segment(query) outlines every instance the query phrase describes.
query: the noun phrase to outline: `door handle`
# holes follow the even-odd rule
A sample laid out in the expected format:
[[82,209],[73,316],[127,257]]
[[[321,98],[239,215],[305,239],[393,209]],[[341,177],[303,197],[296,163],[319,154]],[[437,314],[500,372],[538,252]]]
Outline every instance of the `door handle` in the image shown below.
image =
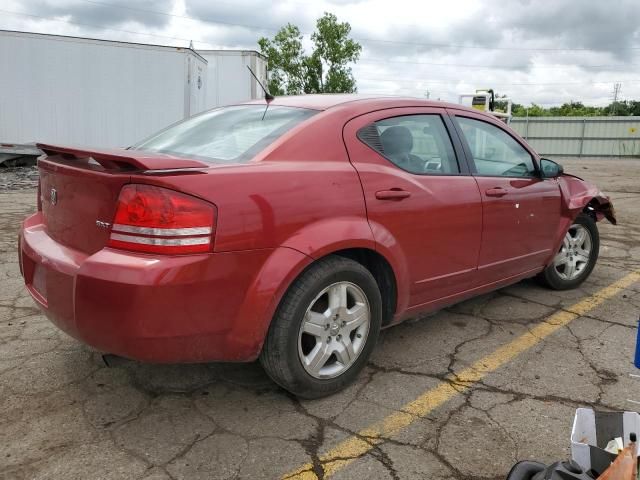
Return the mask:
[[380,200],[401,200],[407,198],[411,196],[411,192],[400,189],[392,189],[388,190],[383,190],[375,192],[375,197]]
[[509,192],[505,189],[500,187],[494,187],[496,188],[491,188],[485,191],[486,196],[491,197],[501,197],[507,194]]

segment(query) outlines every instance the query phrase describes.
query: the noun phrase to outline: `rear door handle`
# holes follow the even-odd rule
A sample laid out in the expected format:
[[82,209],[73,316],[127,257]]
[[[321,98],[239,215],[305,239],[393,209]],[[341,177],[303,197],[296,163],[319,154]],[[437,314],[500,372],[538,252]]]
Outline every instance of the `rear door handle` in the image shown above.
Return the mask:
[[505,189],[500,187],[495,187],[497,188],[491,188],[485,191],[486,196],[491,197],[501,197],[507,194],[509,192]]
[[407,198],[411,196],[411,192],[400,189],[392,189],[388,190],[383,190],[375,192],[375,197],[380,200],[401,200]]

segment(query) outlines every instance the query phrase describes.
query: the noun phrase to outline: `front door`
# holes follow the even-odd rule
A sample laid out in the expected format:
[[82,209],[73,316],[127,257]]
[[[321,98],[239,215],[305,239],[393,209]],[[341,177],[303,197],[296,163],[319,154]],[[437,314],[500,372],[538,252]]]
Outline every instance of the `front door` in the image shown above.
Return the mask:
[[561,200],[558,182],[554,179],[542,179],[533,156],[519,141],[500,125],[490,122],[484,117],[466,113],[453,117],[466,144],[467,155],[473,159],[471,167],[482,196],[483,208],[483,230],[478,269],[479,284],[487,284],[541,268],[550,256],[556,238],[560,220]]
[[482,211],[480,194],[474,178],[467,173],[461,149],[456,153],[447,125],[452,126],[443,108],[393,108],[379,111],[355,118],[345,126],[344,137],[350,159],[359,174],[363,187],[368,217],[376,242],[395,252],[406,271],[410,285],[405,307],[414,307],[431,303],[467,290],[472,285],[477,265],[480,245]]

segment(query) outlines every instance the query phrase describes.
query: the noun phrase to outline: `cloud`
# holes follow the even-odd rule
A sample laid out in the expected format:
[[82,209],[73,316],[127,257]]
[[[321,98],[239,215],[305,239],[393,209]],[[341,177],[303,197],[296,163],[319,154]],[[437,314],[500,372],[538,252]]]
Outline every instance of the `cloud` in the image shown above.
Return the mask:
[[222,25],[235,26],[239,29],[249,30],[262,35],[269,34],[273,35],[277,30],[287,23],[292,23],[298,26],[303,32],[312,30],[316,17],[312,12],[317,9],[313,7],[301,9],[299,4],[290,2],[272,2],[261,0],[247,0],[243,2],[241,7],[236,3],[205,0],[185,0],[185,9],[188,16],[197,18],[204,22],[209,22],[213,25]]
[[[572,100],[598,104],[607,103],[614,81],[621,81],[626,98],[640,98],[639,49],[632,48],[640,45],[640,11],[635,0],[604,2],[576,0],[517,0],[506,2],[491,0],[456,0],[445,2],[426,2],[422,0],[283,0],[276,2],[256,0],[5,0],[11,10],[63,21],[57,23],[35,18],[22,18],[8,15],[0,17],[0,28],[25,29],[50,33],[97,36],[114,39],[184,45],[192,38],[197,48],[231,48],[256,49],[259,36],[273,36],[281,26],[291,22],[307,34],[313,30],[317,19],[326,11],[334,12],[340,21],[348,21],[352,27],[352,36],[363,45],[361,60],[352,68],[360,91],[422,96],[456,101],[458,94],[489,87],[508,94],[519,103],[559,103]],[[128,31],[146,32],[157,37],[131,36]],[[305,35],[303,43],[308,50],[312,47],[309,36]],[[106,27],[102,29],[81,26],[77,23]],[[173,15],[157,15],[154,11]]]
[[138,0],[134,1],[120,0],[37,0],[23,3],[21,7],[29,13],[45,17],[65,17],[74,22],[107,27],[120,25],[130,22],[134,22],[145,26],[159,28],[166,26],[170,22],[171,16],[150,13],[149,11],[170,12],[174,0]]
[[512,30],[525,40],[538,41],[561,48],[586,48],[610,53],[615,56],[626,59],[629,55],[629,48],[637,38],[640,30],[640,11],[636,0],[620,0],[613,2],[604,2],[594,1],[578,2],[570,0],[538,1],[521,0],[517,2],[510,2],[505,12],[493,13],[499,25],[503,28]]

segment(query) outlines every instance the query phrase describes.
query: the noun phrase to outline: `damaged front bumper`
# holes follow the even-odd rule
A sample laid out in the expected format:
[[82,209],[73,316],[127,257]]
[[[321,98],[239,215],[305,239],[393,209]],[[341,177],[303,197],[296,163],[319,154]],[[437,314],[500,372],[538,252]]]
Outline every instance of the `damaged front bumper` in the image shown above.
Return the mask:
[[613,205],[608,197],[604,196],[596,197],[596,202],[592,202],[587,205],[587,209],[592,212],[596,215],[596,219],[599,221],[605,218],[613,225],[617,225],[617,220],[615,210]]
[[564,174],[558,180],[565,208],[573,218],[586,209],[594,214],[599,221],[605,218],[615,226],[617,221],[615,210],[609,197],[603,194],[598,187],[578,177],[572,175]]

